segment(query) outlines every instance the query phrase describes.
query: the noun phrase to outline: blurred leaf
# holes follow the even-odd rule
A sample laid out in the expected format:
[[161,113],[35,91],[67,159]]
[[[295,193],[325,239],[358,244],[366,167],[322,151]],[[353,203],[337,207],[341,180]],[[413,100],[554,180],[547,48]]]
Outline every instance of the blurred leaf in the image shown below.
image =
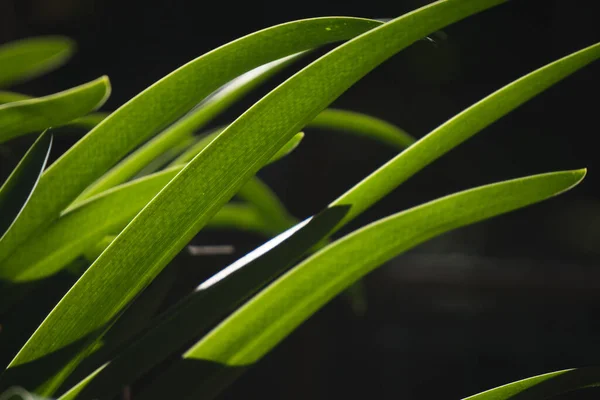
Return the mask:
[[289,228],[298,222],[293,216],[291,216],[283,204],[277,196],[263,181],[256,177],[252,177],[241,187],[237,194],[239,198],[255,206],[260,215],[268,222],[272,232],[279,233]]
[[[348,235],[326,247],[299,264],[246,303],[184,354],[184,359],[199,360],[199,364],[210,362],[226,367],[247,366],[255,363],[305,320],[336,295],[372,270],[401,253],[429,239],[445,232],[529,205],[566,191],[579,183],[585,175],[584,170],[542,174],[488,185],[450,195],[377,221]],[[212,398],[213,390],[211,386],[215,380],[221,381],[220,377],[198,375],[190,379],[189,363],[182,360],[157,379],[137,398],[145,400],[169,397],[181,399],[196,398]],[[217,374],[237,373],[235,369],[223,368],[216,370]]]
[[0,188],[0,208],[1,212],[0,225],[0,240],[11,225],[18,216],[33,192],[46,165],[52,145],[52,135],[45,131],[33,144],[7,179]]
[[553,372],[528,378],[501,386],[463,399],[465,400],[548,400],[562,394],[575,391],[580,389],[600,386],[600,369],[592,367],[588,368],[571,369]]
[[31,99],[32,97],[18,93],[6,91],[0,91],[0,105],[8,103],[14,102]]
[[376,139],[391,146],[401,149],[408,147],[414,143],[416,140],[407,133],[394,125],[380,119],[367,115],[351,111],[328,108],[324,110],[311,121],[307,126],[317,128],[339,130],[364,136]]
[[204,126],[242,97],[297,59],[297,56],[290,56],[258,67],[232,80],[209,97],[187,115],[128,156],[85,190],[77,199],[83,200],[128,180],[137,174],[140,170],[154,159],[188,138],[196,131]]
[[[271,158],[294,134],[353,84],[382,62],[427,34],[462,18],[497,4],[502,0],[480,0],[465,2],[441,1],[429,5],[367,32],[324,55],[287,80],[254,105],[228,127],[181,171],[134,219],[77,282],[50,314],[11,363],[8,369],[27,364],[67,346],[86,335],[100,335],[105,325],[141,290],[157,275],[160,271],[261,166]],[[84,349],[38,389],[43,394],[50,394],[83,357]],[[321,34],[337,30],[331,23],[323,26]],[[308,34],[304,29],[301,35],[305,38]],[[269,41],[267,49],[275,46]]]
[[102,105],[110,94],[110,85],[107,76],[95,80],[68,90],[47,96],[0,105],[0,143],[25,134],[46,129],[50,127],[63,125],[94,110]]
[[0,70],[0,87],[5,87],[10,84],[18,83],[36,77],[52,70],[65,63],[71,56],[75,49],[75,43],[69,38],[58,36],[47,36],[45,37],[30,38],[12,42],[0,46],[0,64],[2,67]]
[[273,27],[251,34],[220,47],[186,64],[148,88],[114,112],[56,161],[42,176],[35,194],[11,229],[0,244],[0,262],[31,234],[41,229],[60,214],[82,191],[133,149],[174,121],[219,87],[238,76],[263,64],[325,44],[348,39],[380,24],[373,21],[355,18],[332,17],[311,19],[287,23]]

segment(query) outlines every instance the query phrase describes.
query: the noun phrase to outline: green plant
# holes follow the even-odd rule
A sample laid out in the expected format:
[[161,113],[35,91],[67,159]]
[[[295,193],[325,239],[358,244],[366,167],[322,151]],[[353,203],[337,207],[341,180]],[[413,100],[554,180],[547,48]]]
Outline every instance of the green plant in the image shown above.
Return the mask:
[[[399,128],[369,116],[326,108],[350,86],[392,55],[444,26],[503,2],[499,0],[444,0],[432,4],[388,22],[354,18],[317,18],[287,23],[253,33],[201,56],[166,76],[111,114],[89,113],[101,106],[111,91],[106,77],[55,95],[33,99],[7,91],[0,94],[0,141],[44,130],[0,190],[3,219],[0,244],[1,309],[15,309],[42,282],[66,267],[81,275],[14,357],[0,378],[2,389],[17,384],[40,395],[72,399],[110,398],[173,354],[180,354],[138,398],[212,398],[326,302],[385,261],[433,236],[549,198],[570,189],[583,179],[585,170],[554,172],[495,183],[447,196],[375,222],[330,243],[329,239],[339,229],[428,164],[555,83],[600,57],[598,43],[533,71],[463,111],[416,142]],[[311,126],[339,129],[374,138],[397,147],[410,146],[314,216],[301,222],[292,217],[270,189],[253,175],[261,168],[294,150],[304,135],[300,131]],[[172,269],[166,267],[201,229],[223,227],[252,230],[273,238],[199,286],[176,305],[154,317],[154,313],[172,280]],[[10,62],[11,68],[0,76],[0,84],[33,76],[56,65],[71,53],[71,42],[56,38],[31,40],[0,47],[0,65]],[[224,109],[253,88],[316,46],[346,41],[296,73],[228,125],[199,137],[194,134]],[[598,375],[586,374],[587,380],[555,380],[559,377],[578,375],[571,371],[551,374],[482,393],[473,399],[504,399],[558,381],[547,394],[589,385]],[[46,169],[53,133],[76,128],[90,131]],[[236,194],[243,203],[228,203]]]

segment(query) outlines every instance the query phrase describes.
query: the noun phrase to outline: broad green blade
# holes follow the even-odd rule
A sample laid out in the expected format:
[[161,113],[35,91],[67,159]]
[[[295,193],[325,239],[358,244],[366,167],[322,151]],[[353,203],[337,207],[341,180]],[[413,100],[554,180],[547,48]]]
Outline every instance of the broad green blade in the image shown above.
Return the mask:
[[110,94],[110,85],[107,76],[95,80],[68,90],[47,96],[0,105],[0,143],[25,134],[46,129],[50,127],[63,125],[100,107],[106,100]]
[[320,238],[332,229],[348,210],[343,207],[329,208],[321,213],[298,224],[249,253],[199,286],[197,290],[157,318],[151,329],[125,349],[100,371],[96,371],[93,379],[86,379],[77,385],[77,391],[70,391],[64,398],[75,398],[74,394],[77,392],[80,399],[95,398],[109,398],[117,393],[125,386],[144,374],[151,368],[205,332],[226,315],[291,266],[307,251],[316,245]]
[[351,205],[351,210],[336,230],[370,207],[406,180],[438,158],[497,120],[554,84],[600,57],[600,44],[596,44],[569,55],[520,78],[490,95],[447,121],[371,174],[336,200],[330,205]]
[[157,157],[187,139],[238,100],[298,58],[291,56],[261,66],[238,77],[219,89],[185,117],[145,144],[114,167],[88,188],[77,199],[83,200],[117,185],[125,182],[134,176],[145,166]]
[[[331,299],[353,283],[377,267],[401,253],[437,235],[541,201],[570,189],[583,179],[586,170],[542,174],[488,185],[450,195],[385,218],[356,231],[331,244],[299,264],[246,303],[184,354],[184,358],[137,397],[142,400],[172,398],[184,399],[199,398],[212,398],[214,381],[220,381],[230,375],[237,376],[240,368],[255,363],[305,320]],[[200,371],[208,375],[199,375]]]
[[73,53],[75,49],[75,43],[69,38],[58,36],[48,36],[44,37],[30,38],[12,42],[0,46],[0,87],[5,87],[11,84],[18,83],[35,77],[41,75],[54,69],[65,63]]
[[11,225],[16,219],[33,192],[46,165],[52,145],[52,135],[44,131],[29,149],[7,179],[0,188],[0,240]]
[[[78,203],[66,210],[60,217],[41,233],[32,237],[23,244],[4,261],[4,266],[0,279],[15,282],[24,282],[42,279],[56,273],[68,265],[79,256],[102,240],[106,235],[120,232],[137,214],[182,168],[174,167],[167,170],[121,185]],[[224,229],[233,228],[258,232],[268,235],[279,232],[254,209],[246,206],[226,205],[209,222],[208,227]]]
[[501,386],[463,399],[466,400],[548,400],[553,399],[562,394],[575,391],[579,389],[600,386],[600,369],[595,367],[588,368],[571,369],[553,372],[528,378]]
[[416,140],[407,133],[394,125],[380,119],[365,114],[344,110],[330,108],[324,110],[311,121],[307,126],[308,127],[337,130],[356,134],[376,139],[384,143],[400,149],[408,147],[414,143]]
[[265,29],[236,40],[210,52],[186,64],[148,88],[111,114],[61,157],[45,172],[40,181],[36,193],[0,245],[0,270],[2,260],[30,235],[41,229],[60,214],[81,192],[131,151],[186,113],[207,96],[232,79],[263,64],[326,44],[351,38],[381,24],[375,21],[356,18],[332,17],[310,19],[287,23]]
[[[135,297],[211,218],[294,134],[353,84],[378,65],[396,53],[429,33],[472,14],[503,2],[499,0],[474,0],[470,1],[441,1],[429,5],[367,32],[324,55],[290,78],[258,102],[230,125],[177,175],[135,218],[76,283],[44,321],[13,360],[5,374],[10,375],[31,373],[42,358],[65,348],[78,348],[75,356],[61,360],[65,367],[55,371],[37,390],[42,395],[51,395],[83,358],[95,339],[101,335],[118,313]],[[111,121],[117,122],[125,106],[109,117],[87,136],[88,138]],[[330,19],[318,36],[338,30]],[[302,39],[312,36],[310,31],[302,30]],[[278,48],[271,42],[262,49]],[[145,114],[144,123],[150,125],[149,116]],[[178,90],[176,98],[186,98]],[[53,171],[52,166],[44,176],[50,176]],[[288,36],[284,43],[295,42]],[[241,63],[233,62],[231,68]],[[252,52],[245,46],[244,52]]]

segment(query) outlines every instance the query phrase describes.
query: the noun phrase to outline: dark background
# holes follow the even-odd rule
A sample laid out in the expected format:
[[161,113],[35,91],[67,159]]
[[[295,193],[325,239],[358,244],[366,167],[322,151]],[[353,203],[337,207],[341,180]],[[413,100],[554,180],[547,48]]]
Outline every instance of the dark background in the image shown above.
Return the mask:
[[[526,376],[566,368],[600,364],[598,305],[600,242],[600,163],[597,158],[599,63],[585,68],[516,110],[421,172],[352,224],[354,228],[391,213],[455,191],[490,182],[546,171],[587,167],[590,173],[582,185],[560,198],[440,237],[394,260],[365,279],[366,311],[358,313],[347,296],[340,296],[310,320],[228,390],[222,398],[359,398],[456,399]],[[306,17],[336,15],[392,18],[429,2],[420,0],[322,1],[205,2],[182,0],[0,0],[0,43],[41,34],[63,34],[77,40],[79,51],[63,69],[12,89],[38,96],[62,90],[105,74],[111,78],[113,92],[104,109],[112,110],[178,66],[230,40],[273,24]],[[448,27],[431,41],[419,41],[375,70],[339,98],[333,106],[364,112],[389,120],[418,138],[478,100],[515,79],[547,63],[600,40],[600,29],[592,0],[515,0]],[[311,130],[295,153],[260,172],[297,218],[313,214],[394,155],[394,151],[378,143],[344,134]],[[198,244],[236,244],[236,257],[262,242],[260,237],[233,233],[202,233],[195,239]],[[1,146],[2,177],[20,157],[33,138],[24,138]],[[228,112],[219,122],[231,120],[284,77],[279,77]],[[222,266],[232,259],[222,256],[206,262]],[[62,137],[58,146],[64,150],[75,138]],[[200,267],[195,260],[188,265],[197,274]]]

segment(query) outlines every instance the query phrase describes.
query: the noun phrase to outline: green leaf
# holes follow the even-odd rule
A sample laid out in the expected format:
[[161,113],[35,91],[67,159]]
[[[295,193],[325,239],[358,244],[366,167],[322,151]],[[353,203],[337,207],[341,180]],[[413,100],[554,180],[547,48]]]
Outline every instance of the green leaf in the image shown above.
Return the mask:
[[290,56],[261,66],[238,77],[219,89],[196,108],[183,118],[149,141],[114,167],[88,188],[77,199],[83,200],[126,181],[136,175],[145,166],[157,157],[185,140],[242,97],[297,59],[297,56]]
[[[99,124],[109,114],[100,112],[94,112],[96,113],[89,114],[73,120],[60,127],[54,127],[54,130],[58,129],[59,132],[65,128],[74,127],[89,130]],[[0,91],[0,105],[15,102],[26,100],[35,99],[33,97],[19,93],[3,91]]]
[[16,219],[33,192],[46,165],[52,145],[52,135],[44,131],[29,149],[7,179],[0,188],[0,208],[1,212],[0,227],[0,239],[5,233]]
[[600,57],[600,44],[596,44],[569,55],[526,75],[495,92],[452,118],[434,130],[364,179],[336,200],[330,205],[352,205],[351,209],[336,230],[367,209],[413,175],[441,156],[511,111],[559,81]]
[[31,99],[33,97],[22,94],[13,92],[4,91],[0,91],[0,105],[8,103],[14,102]]
[[115,111],[54,163],[42,176],[35,194],[16,222],[0,244],[0,270],[2,260],[30,235],[41,229],[60,214],[82,191],[132,150],[190,110],[199,102],[224,84],[238,76],[263,64],[325,44],[348,39],[381,24],[375,21],[356,18],[333,17],[311,19],[287,23],[259,31],[222,46],[186,64],[157,82]]
[[600,386],[600,369],[593,367],[588,368],[572,369],[558,371],[532,377],[501,386],[463,399],[465,400],[548,400],[562,394],[585,388]]
[[585,170],[542,174],[488,185],[450,195],[385,218],[356,231],[331,244],[299,264],[254,297],[221,323],[183,355],[186,360],[178,363],[137,397],[144,400],[166,398],[212,398],[212,382],[221,377],[196,375],[192,380],[194,367],[198,369],[207,364],[224,366],[214,370],[217,375],[237,374],[237,367],[244,367],[255,363],[305,320],[331,299],[353,283],[377,267],[401,253],[431,238],[453,229],[464,226],[535,203],[568,190],[579,183],[585,175]]
[[102,77],[93,81],[62,92],[43,97],[9,103],[0,106],[0,143],[25,134],[46,129],[50,127],[63,125],[94,110],[102,105],[110,94],[110,85],[107,77]]
[[[258,102],[230,125],[178,174],[135,218],[76,283],[40,326],[13,360],[7,370],[26,371],[26,365],[68,346],[82,345],[81,350],[36,389],[43,395],[51,394],[85,356],[87,350],[111,321],[160,271],[235,193],[303,126],[364,75],[391,56],[429,33],[472,14],[503,2],[498,0],[459,1],[436,2],[369,31],[326,54],[293,76]],[[94,131],[127,118],[117,118],[126,109],[124,105],[98,126]],[[152,126],[151,119],[156,115],[171,114],[166,111],[140,115],[145,125]],[[330,19],[316,37],[338,31]],[[280,47],[272,40],[259,48],[271,51]],[[302,41],[311,36],[312,32],[302,29]],[[279,34],[290,47],[294,39]],[[62,179],[75,172],[62,171]],[[255,54],[250,48],[244,46],[244,52]],[[185,98],[181,91],[177,91],[177,99]],[[240,61],[228,63],[235,69]],[[44,176],[51,176],[52,166]],[[201,82],[213,81],[204,77]],[[86,174],[77,170],[77,176]],[[156,89],[160,83],[150,89]]]
[[[0,278],[14,282],[24,282],[42,279],[56,273],[68,265],[79,256],[102,240],[106,235],[120,232],[137,214],[183,167],[174,167],[167,170],[121,185],[75,204],[64,212],[59,219],[38,235],[33,236],[6,259]],[[206,227],[222,229],[233,228],[262,233],[268,235],[279,232],[252,207],[238,205],[226,205],[212,219]]]
[[12,42],[0,46],[0,64],[2,67],[0,70],[0,87],[5,87],[10,84],[18,83],[38,76],[50,71],[65,63],[73,54],[75,47],[75,43],[68,38],[59,36],[47,36],[45,37],[30,38]]
[[239,198],[255,206],[260,215],[268,222],[272,232],[279,233],[289,228],[298,222],[293,216],[291,216],[283,204],[274,192],[262,181],[256,177],[252,177],[241,187],[237,194]]
[[155,319],[148,331],[118,354],[109,364],[103,366],[90,377],[77,384],[75,389],[68,392],[62,399],[81,398],[109,398],[169,356],[206,331],[222,318],[291,266],[307,251],[316,245],[320,238],[332,229],[348,210],[343,207],[329,208],[323,212],[300,223],[267,242],[224,269],[202,285],[193,293]]
[[394,125],[380,119],[360,113],[349,111],[329,108],[324,110],[311,121],[307,126],[316,128],[338,130],[346,132],[353,133],[375,139],[392,146],[401,149],[408,147],[414,143],[416,140],[407,133]]

